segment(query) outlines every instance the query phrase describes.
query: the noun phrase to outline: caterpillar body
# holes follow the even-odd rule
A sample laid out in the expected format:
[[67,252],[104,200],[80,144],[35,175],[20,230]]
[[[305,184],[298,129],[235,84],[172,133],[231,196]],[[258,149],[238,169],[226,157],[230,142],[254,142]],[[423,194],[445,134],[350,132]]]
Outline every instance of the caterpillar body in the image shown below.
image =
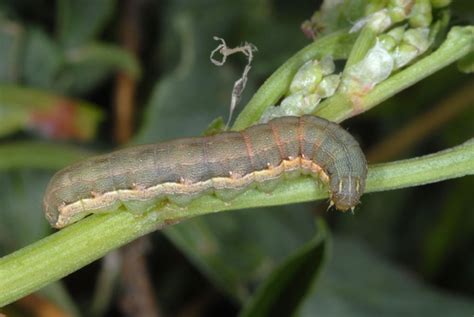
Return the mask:
[[44,198],[43,205],[46,217],[53,227],[61,228],[78,220],[89,214],[113,210],[123,207],[131,212],[145,212],[166,201],[183,205],[204,194],[212,194],[227,202],[255,185],[260,191],[271,192],[283,178],[309,174],[320,179],[329,186],[331,203],[339,210],[354,208],[364,191],[367,172],[367,164],[364,155],[355,139],[339,125],[321,118],[312,116],[282,117],[274,119],[265,124],[258,124],[238,132],[226,132],[212,136],[177,139],[163,143],[137,146],[90,158],[65,168],[54,175],[47,188]]

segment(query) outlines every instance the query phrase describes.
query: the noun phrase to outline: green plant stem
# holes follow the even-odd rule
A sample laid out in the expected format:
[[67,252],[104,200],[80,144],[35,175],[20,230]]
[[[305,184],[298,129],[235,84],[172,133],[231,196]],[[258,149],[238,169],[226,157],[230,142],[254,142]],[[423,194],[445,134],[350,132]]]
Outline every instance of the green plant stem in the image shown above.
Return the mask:
[[341,59],[346,58],[355,40],[355,34],[348,34],[346,29],[326,36],[307,46],[301,50],[288,60],[280,67],[267,79],[238,116],[233,126],[232,130],[241,130],[251,125],[259,120],[264,111],[268,106],[276,104],[281,97],[285,94],[296,72],[303,64],[309,60],[322,57],[329,55],[334,59]]
[[472,51],[474,47],[474,27],[469,26],[465,27],[453,27],[449,33],[444,43],[434,52],[379,84],[372,91],[356,100],[358,104],[354,105],[350,96],[339,93],[321,103],[314,114],[336,122],[340,122],[348,118],[366,111],[372,108],[401,91],[435,72],[440,69],[460,59]]
[[[205,196],[193,201],[186,209],[171,205],[166,205],[159,210],[140,215],[135,215],[129,212],[113,212],[106,214],[96,214],[0,259],[0,306],[5,305],[65,276],[104,255],[108,252],[134,239],[147,233],[195,216],[221,211],[255,207],[269,206],[309,201],[327,197],[327,190],[306,176],[282,183],[271,195],[251,189],[230,203],[223,202],[212,196]],[[430,155],[412,159],[370,166],[366,192],[372,192],[419,185],[474,174],[474,138],[463,144],[453,148]]]

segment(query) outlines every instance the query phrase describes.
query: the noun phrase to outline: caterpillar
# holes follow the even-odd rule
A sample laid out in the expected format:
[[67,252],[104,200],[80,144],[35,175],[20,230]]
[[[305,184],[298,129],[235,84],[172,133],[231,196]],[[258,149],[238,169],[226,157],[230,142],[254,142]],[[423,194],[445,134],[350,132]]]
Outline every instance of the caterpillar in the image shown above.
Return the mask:
[[162,143],[137,146],[90,158],[67,167],[55,174],[48,185],[44,197],[43,206],[46,217],[53,227],[62,228],[90,214],[124,208],[132,212],[144,212],[168,201],[182,206],[205,194],[212,194],[224,201],[229,201],[253,186],[264,192],[272,192],[282,179],[305,174],[318,178],[329,187],[331,203],[338,209],[343,211],[354,208],[364,191],[367,172],[367,164],[364,155],[355,139],[339,125],[318,117],[306,115],[301,117],[282,117],[274,119],[265,124],[258,124],[238,132],[226,132],[211,136],[178,139]]

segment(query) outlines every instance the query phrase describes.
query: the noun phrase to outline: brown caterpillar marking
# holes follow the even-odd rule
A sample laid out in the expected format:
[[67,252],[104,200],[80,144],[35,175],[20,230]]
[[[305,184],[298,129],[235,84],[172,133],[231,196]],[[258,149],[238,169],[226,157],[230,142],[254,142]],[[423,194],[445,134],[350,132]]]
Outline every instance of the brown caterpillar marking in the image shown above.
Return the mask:
[[44,209],[47,219],[53,227],[60,228],[76,221],[91,213],[115,210],[122,206],[133,212],[144,212],[167,200],[180,205],[186,205],[192,200],[204,194],[213,194],[225,201],[231,200],[254,185],[261,191],[271,192],[284,176],[288,177],[309,174],[329,184],[331,203],[341,210],[353,209],[364,191],[367,171],[366,160],[358,144],[353,137],[338,125],[321,118],[312,116],[277,118],[265,124],[259,124],[238,132],[227,132],[213,136],[179,139],[162,143],[133,147],[90,158],[59,171],[50,181],[44,197]]

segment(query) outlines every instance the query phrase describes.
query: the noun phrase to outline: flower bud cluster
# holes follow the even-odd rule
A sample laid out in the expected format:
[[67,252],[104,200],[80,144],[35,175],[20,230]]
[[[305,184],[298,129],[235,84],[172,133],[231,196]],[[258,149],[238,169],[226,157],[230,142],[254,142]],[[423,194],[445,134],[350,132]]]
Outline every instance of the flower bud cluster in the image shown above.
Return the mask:
[[300,116],[306,114],[312,113],[316,108],[322,99],[332,96],[335,92],[340,82],[340,74],[334,74],[335,69],[335,65],[331,57],[325,57],[321,60],[311,60],[302,65],[293,78],[289,90],[288,94],[281,102],[279,106],[273,106],[268,108],[263,115],[261,121],[266,122],[275,117],[288,116]]
[[442,7],[448,5],[450,1],[442,0],[389,0],[389,3],[379,8],[380,2],[375,2],[366,6],[367,16],[357,21],[356,22],[351,29],[350,32],[356,32],[366,26],[376,33],[381,34],[394,25],[407,20],[410,27],[415,28],[428,27],[432,22],[432,7]]
[[[314,112],[322,99],[330,97],[337,92],[349,96],[355,105],[360,98],[372,90],[376,85],[385,80],[395,71],[411,63],[417,58],[428,50],[432,44],[436,28],[433,23],[432,9],[447,6],[452,0],[386,0],[369,2],[365,8],[366,16],[356,22],[349,32],[356,32],[364,28],[367,32],[362,33],[359,37],[361,43],[370,45],[375,38],[375,42],[362,59],[347,66],[343,74],[334,74],[335,67],[332,58],[326,57],[320,61],[314,60],[309,61],[300,68],[291,82],[287,96],[282,100],[279,106],[268,107],[261,120],[265,122],[275,117],[290,115],[298,116]],[[333,2],[332,9],[345,11],[344,1]],[[313,17],[317,17],[316,13]]]
[[340,88],[343,93],[354,95],[364,95],[376,85],[389,77],[393,71],[405,66],[427,51],[433,41],[430,38],[430,29],[426,27],[406,29],[406,25],[392,29],[388,32],[378,36],[375,44],[361,61],[349,67],[345,72]]

